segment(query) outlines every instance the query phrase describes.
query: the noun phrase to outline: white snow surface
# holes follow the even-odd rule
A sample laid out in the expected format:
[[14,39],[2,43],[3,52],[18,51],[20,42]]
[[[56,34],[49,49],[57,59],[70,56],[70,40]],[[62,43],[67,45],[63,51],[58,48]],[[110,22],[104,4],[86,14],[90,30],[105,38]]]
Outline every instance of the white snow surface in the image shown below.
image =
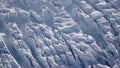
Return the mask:
[[0,0],[0,68],[120,68],[120,0]]

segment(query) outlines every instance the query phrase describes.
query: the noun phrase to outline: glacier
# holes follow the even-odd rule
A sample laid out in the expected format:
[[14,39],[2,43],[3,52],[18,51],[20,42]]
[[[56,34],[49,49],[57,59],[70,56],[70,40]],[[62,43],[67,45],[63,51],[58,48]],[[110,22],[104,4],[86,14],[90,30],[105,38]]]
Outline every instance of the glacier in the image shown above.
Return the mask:
[[0,68],[120,68],[120,0],[0,0]]

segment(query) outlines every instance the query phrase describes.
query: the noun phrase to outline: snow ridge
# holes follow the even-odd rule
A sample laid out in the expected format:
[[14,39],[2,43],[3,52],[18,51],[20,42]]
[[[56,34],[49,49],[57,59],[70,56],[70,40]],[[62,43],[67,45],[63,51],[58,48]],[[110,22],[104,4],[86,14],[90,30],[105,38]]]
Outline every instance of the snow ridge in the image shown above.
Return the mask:
[[119,6],[120,1],[118,0],[0,0],[0,68],[119,68],[120,66],[120,4]]

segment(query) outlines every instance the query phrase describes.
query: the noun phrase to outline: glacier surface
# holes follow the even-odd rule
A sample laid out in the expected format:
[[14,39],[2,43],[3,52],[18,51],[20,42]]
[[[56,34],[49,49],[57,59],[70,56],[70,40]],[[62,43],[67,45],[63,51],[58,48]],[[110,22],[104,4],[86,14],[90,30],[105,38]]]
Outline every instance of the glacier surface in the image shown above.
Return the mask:
[[0,68],[120,68],[120,0],[0,0]]

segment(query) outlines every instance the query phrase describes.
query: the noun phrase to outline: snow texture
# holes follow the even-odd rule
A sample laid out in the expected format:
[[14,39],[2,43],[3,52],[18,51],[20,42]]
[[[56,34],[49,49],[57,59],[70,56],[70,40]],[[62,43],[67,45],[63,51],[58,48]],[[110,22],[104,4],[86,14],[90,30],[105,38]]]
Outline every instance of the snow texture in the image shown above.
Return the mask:
[[120,68],[120,0],[0,0],[0,68]]

